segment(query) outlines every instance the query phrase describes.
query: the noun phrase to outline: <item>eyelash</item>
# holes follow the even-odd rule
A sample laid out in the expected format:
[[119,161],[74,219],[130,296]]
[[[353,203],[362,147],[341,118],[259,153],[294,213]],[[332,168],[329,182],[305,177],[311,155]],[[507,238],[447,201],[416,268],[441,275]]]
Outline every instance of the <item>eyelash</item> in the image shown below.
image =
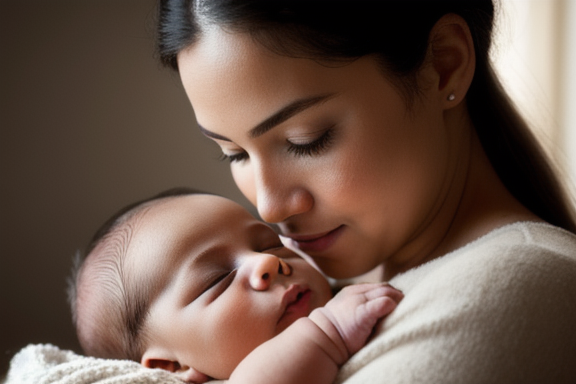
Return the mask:
[[209,291],[224,281],[225,285],[219,288],[217,295],[218,295],[226,289],[232,282],[233,281],[237,271],[236,269],[229,271],[226,273],[219,275],[212,281],[210,283],[204,290],[201,294],[203,294]]
[[333,137],[333,130],[332,128],[325,131],[320,137],[313,141],[309,143],[303,144],[296,144],[290,143],[290,146],[288,148],[288,152],[293,154],[297,156],[312,156],[320,154],[323,151],[331,144]]
[[[310,143],[302,144],[296,144],[288,142],[289,145],[287,151],[298,157],[301,156],[313,156],[318,155],[324,151],[331,144],[333,137],[333,128],[327,130],[318,138]],[[231,163],[244,161],[248,159],[248,154],[245,152],[235,154],[231,155],[221,154],[220,159],[222,161],[228,161]]]
[[235,154],[231,155],[227,155],[223,153],[220,156],[219,160],[222,161],[228,161],[231,163],[236,162],[240,162],[245,160],[248,158],[248,154],[245,152]]

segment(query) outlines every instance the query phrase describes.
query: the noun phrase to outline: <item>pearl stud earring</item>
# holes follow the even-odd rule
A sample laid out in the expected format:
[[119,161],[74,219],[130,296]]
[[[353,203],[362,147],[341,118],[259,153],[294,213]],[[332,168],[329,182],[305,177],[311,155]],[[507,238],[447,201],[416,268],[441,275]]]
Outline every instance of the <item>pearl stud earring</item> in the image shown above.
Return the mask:
[[448,101],[454,101],[455,99],[456,98],[454,93],[451,93],[447,98]]

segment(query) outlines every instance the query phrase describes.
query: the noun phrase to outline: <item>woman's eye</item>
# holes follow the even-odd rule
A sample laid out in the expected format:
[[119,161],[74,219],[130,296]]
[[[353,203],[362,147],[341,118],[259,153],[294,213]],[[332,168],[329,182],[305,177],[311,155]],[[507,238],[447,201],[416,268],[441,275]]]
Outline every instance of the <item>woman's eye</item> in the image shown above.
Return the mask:
[[[311,156],[320,154],[323,151],[328,148],[332,141],[334,133],[332,127],[323,133],[320,137],[308,143],[299,144],[288,141],[288,152],[298,156]],[[220,157],[220,161],[227,161],[231,163],[246,161],[249,157],[248,153],[243,151],[238,153],[230,154],[222,153]]]
[[297,144],[289,142],[288,152],[292,153],[297,156],[311,156],[320,154],[323,151],[331,144],[333,137],[333,128],[327,130],[318,138],[311,142],[303,144]]
[[222,161],[229,161],[230,163],[237,162],[241,162],[248,159],[248,154],[245,152],[238,152],[240,153],[232,154],[228,155],[224,153],[221,154],[220,159]]

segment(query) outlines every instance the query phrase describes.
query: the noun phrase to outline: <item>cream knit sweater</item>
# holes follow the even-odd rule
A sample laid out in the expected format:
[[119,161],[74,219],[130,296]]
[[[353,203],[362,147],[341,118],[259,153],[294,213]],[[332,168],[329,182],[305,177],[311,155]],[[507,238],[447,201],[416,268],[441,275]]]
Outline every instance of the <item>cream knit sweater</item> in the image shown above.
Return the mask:
[[576,236],[547,224],[531,223],[516,223],[496,230],[456,251],[395,277],[389,282],[405,292],[405,298],[383,324],[377,336],[342,368],[337,382],[346,384],[367,383],[459,383],[463,384],[576,383]]

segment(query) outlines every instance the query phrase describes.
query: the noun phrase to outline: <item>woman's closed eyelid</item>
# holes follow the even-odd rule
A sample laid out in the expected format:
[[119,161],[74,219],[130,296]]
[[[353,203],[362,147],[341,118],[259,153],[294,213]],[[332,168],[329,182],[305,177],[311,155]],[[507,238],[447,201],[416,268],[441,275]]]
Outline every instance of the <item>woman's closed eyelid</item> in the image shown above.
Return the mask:
[[236,162],[240,162],[248,159],[249,155],[245,152],[243,152],[232,154],[227,154],[223,152],[222,152],[220,156],[220,160],[223,161]]
[[240,148],[231,148],[227,146],[223,145],[216,141],[216,142],[220,148],[221,152],[219,159],[221,161],[238,162],[246,160],[249,157],[247,152]]
[[[318,155],[328,148],[332,142],[334,133],[333,126],[323,132],[320,136],[305,143],[298,143],[294,142],[289,139],[285,139],[288,145],[287,152],[299,157],[300,156],[313,156]],[[220,160],[228,160],[230,163],[241,162],[248,160],[250,156],[247,152],[243,151],[231,154],[227,154],[223,151],[220,157]]]
[[324,151],[332,143],[333,137],[333,127],[325,131],[317,138],[307,143],[299,144],[288,141],[289,145],[288,152],[292,153],[297,156],[312,156],[317,155]]
[[301,131],[297,130],[286,134],[286,141],[292,144],[299,145],[309,144],[319,139],[326,134],[327,131],[331,130],[334,126],[328,126],[324,125],[322,128],[316,129],[305,129]]

